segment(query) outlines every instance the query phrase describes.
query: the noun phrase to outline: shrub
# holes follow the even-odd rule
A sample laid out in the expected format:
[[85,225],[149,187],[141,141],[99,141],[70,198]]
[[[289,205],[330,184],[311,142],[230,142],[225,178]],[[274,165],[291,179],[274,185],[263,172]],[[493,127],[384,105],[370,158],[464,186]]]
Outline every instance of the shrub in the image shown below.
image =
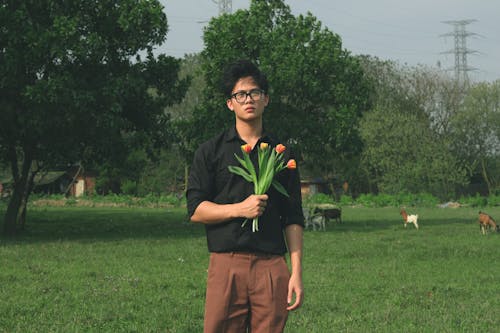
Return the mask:
[[339,203],[341,206],[345,206],[352,205],[354,203],[354,199],[351,196],[347,195],[341,195],[340,198]]
[[396,195],[396,198],[397,206],[415,206],[418,201],[417,195],[409,193],[400,193]]
[[366,207],[375,207],[374,198],[376,196],[370,193],[369,193],[367,194],[362,194],[356,199],[356,203],[362,205]]
[[500,206],[500,195],[491,195],[487,198],[487,202],[488,206]]
[[71,197],[67,199],[66,198],[65,205],[68,206],[74,206],[78,203],[77,202],[76,198]]
[[433,195],[429,193],[421,193],[415,196],[415,205],[418,206],[432,207],[438,205],[440,201],[438,198]]
[[309,204],[332,204],[335,202],[334,201],[333,197],[323,193],[317,193],[307,197],[305,201]]
[[137,189],[138,187],[136,182],[132,180],[123,180],[121,184],[121,190],[123,194],[130,195],[136,195],[137,193]]
[[486,197],[483,197],[478,194],[474,195],[476,196],[464,197],[460,198],[459,202],[462,204],[471,206],[472,207],[483,207],[487,206],[488,202],[488,201]]
[[397,198],[395,196],[387,194],[380,194],[373,197],[374,205],[376,207],[398,206]]

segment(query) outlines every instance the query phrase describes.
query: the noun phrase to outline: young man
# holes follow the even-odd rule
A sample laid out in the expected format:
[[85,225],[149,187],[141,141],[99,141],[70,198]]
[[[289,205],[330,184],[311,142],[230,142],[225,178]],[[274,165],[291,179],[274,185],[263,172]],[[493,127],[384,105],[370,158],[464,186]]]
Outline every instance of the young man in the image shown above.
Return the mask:
[[[263,141],[273,147],[280,143],[276,138],[263,130],[263,112],[269,101],[267,79],[250,61],[239,61],[229,65],[224,74],[224,93],[227,97],[226,104],[235,117],[235,126],[204,143],[196,151],[189,178],[187,191],[188,211],[192,222],[205,224],[210,260],[208,272],[204,329],[204,333],[243,332],[283,332],[289,310],[296,310],[303,302],[302,265],[302,240],[304,221],[301,204],[300,180],[298,169],[291,170],[285,169],[275,176],[288,192],[288,198],[271,187],[265,195],[253,195],[253,184],[228,170],[229,165],[239,166],[234,154],[242,156],[241,146],[247,144],[251,146],[250,158],[257,168],[257,148]],[[252,231],[252,220],[259,216],[259,231]],[[284,256],[288,249],[290,254],[291,274]],[[284,151],[284,161],[290,159],[290,149]],[[247,218],[249,223],[242,224]]]

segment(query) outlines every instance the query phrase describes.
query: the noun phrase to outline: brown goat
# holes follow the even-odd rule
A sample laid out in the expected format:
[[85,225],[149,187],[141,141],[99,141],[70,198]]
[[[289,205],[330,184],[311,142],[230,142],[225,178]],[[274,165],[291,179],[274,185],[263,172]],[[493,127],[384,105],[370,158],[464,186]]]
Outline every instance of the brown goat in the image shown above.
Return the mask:
[[500,230],[499,228],[500,226],[496,224],[495,220],[489,215],[483,212],[479,211],[479,215],[478,222],[480,226],[480,229],[483,235],[486,234],[486,230],[491,231],[492,228],[495,232],[499,232]]

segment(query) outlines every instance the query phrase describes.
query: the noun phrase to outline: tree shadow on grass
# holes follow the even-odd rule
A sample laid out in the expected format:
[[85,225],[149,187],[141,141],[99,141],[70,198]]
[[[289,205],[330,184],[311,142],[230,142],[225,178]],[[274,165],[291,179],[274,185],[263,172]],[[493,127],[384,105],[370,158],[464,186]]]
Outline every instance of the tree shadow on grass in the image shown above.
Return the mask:
[[26,242],[42,242],[62,240],[95,241],[95,240],[110,241],[125,239],[153,239],[176,238],[193,238],[204,237],[204,227],[192,224],[188,220],[185,208],[160,209],[138,208],[83,208],[79,207],[63,208],[51,208],[38,208],[28,210],[27,219],[25,230],[21,231],[13,238],[2,237],[3,241]]

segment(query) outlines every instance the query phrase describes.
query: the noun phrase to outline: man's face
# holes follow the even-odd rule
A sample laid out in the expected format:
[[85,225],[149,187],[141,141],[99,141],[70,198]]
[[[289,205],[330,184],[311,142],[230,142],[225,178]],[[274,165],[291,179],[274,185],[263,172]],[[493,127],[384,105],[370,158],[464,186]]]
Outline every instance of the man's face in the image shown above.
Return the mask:
[[[226,104],[230,110],[234,111],[237,120],[248,121],[256,120],[261,118],[265,108],[268,104],[269,100],[269,96],[262,92],[259,97],[260,87],[255,82],[252,77],[245,77],[238,80],[232,91],[233,97],[227,100]],[[242,99],[237,101],[237,97],[233,95],[238,93],[243,93],[238,97]],[[249,95],[255,96],[253,98]],[[244,94],[245,96],[241,98]]]

